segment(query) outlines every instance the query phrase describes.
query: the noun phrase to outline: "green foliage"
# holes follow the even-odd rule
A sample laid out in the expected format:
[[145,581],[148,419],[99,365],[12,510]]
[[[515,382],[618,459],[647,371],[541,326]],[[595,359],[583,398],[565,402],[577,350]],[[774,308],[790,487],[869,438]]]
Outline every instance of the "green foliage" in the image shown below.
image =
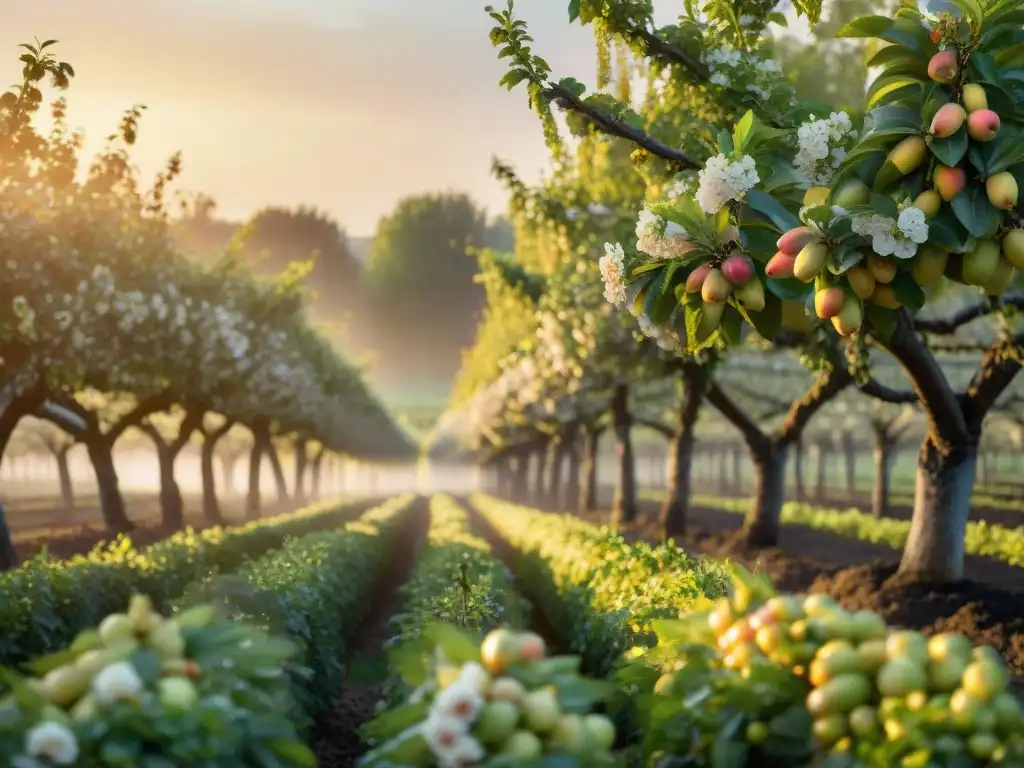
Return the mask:
[[523,629],[528,607],[516,592],[501,562],[495,557],[486,541],[470,533],[468,514],[448,495],[436,495],[431,498],[430,511],[431,520],[426,548],[421,554],[407,584],[402,588],[403,610],[393,619],[404,641],[415,641],[421,638],[427,627],[438,622],[457,625],[472,634],[480,635],[502,624]]
[[515,569],[517,577],[555,627],[566,638],[572,650],[584,657],[584,669],[605,676],[629,647],[649,642],[651,621],[699,609],[726,591],[726,574],[717,564],[693,559],[672,543],[653,547],[643,543],[629,544],[622,536],[572,517],[548,514],[478,494],[471,500],[488,520],[520,553]]
[[390,556],[401,556],[390,546],[411,509],[412,494],[392,498],[336,531],[318,531],[287,542],[240,569],[237,577],[227,582],[215,579],[198,590],[203,597],[220,593],[232,608],[234,617],[288,638],[298,647],[300,668],[293,670],[294,693],[306,718],[302,724],[309,726],[314,718],[328,709],[337,695],[343,676],[342,660],[349,642],[357,637],[373,601],[377,577]]
[[279,546],[288,538],[341,524],[357,515],[365,505],[324,502],[295,512],[229,529],[216,527],[197,533],[189,529],[142,550],[136,550],[128,537],[122,537],[108,546],[99,545],[92,553],[61,562],[48,562],[40,557],[0,577],[0,620],[5,628],[0,640],[0,665],[17,665],[33,657],[65,647],[81,629],[97,624],[103,617],[120,609],[135,591],[149,595],[159,607],[180,596],[188,585],[214,573],[227,573]]

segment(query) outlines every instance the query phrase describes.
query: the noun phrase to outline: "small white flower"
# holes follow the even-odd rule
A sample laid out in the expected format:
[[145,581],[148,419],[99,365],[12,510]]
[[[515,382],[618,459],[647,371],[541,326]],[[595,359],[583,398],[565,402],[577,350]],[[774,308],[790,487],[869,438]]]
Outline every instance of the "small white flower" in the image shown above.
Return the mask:
[[485,757],[485,751],[480,743],[471,736],[467,734],[460,739],[446,760],[440,762],[441,768],[460,768],[464,766],[477,764]]
[[443,716],[458,719],[468,723],[473,721],[476,717],[483,705],[483,699],[479,691],[460,677],[456,682],[446,688],[437,695],[433,704],[433,711]]
[[120,700],[130,700],[138,698],[142,691],[143,685],[133,665],[125,660],[110,665],[100,672],[93,680],[92,689],[96,699],[104,703],[109,703]]
[[760,180],[753,158],[745,155],[740,160],[730,161],[723,153],[709,159],[704,168],[697,173],[699,182],[696,199],[704,213],[712,215],[717,213],[729,200],[741,200],[746,191],[755,186]]
[[711,75],[709,79],[711,83],[719,86],[725,88],[729,87],[731,83],[729,76],[721,72],[716,72]]
[[456,718],[448,717],[432,712],[420,727],[424,739],[439,762],[452,759],[457,755],[460,744],[467,734],[468,724],[463,720]]
[[44,722],[37,725],[26,734],[24,750],[30,757],[55,765],[73,765],[78,758],[79,750],[75,735],[65,726],[56,722]]
[[898,226],[900,230],[904,235],[915,243],[922,244],[927,241],[929,232],[924,212],[917,207],[909,206],[900,212],[898,220]]

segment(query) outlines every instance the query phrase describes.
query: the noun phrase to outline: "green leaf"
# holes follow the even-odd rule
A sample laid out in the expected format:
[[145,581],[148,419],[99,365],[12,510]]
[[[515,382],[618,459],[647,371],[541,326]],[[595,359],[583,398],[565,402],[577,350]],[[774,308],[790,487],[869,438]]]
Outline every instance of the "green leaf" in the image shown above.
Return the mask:
[[774,167],[771,174],[763,185],[764,190],[769,193],[785,187],[801,184],[803,180],[792,167],[780,164]]
[[993,84],[999,84],[1001,81],[999,71],[999,66],[995,59],[989,54],[980,51],[976,51],[970,56],[969,68],[975,76],[971,78],[972,81]]
[[732,134],[732,138],[735,151],[746,154],[746,141],[751,136],[754,126],[754,111],[748,110],[736,124]]
[[984,188],[974,184],[968,185],[949,202],[957,218],[970,235],[979,238],[987,237],[994,233],[1001,220],[1000,212],[989,202]]
[[697,338],[697,331],[703,316],[703,305],[698,294],[695,301],[688,300],[684,307],[685,326],[687,341],[687,347],[693,350],[698,348],[700,344]]
[[887,195],[873,194],[870,200],[870,206],[880,215],[896,220],[899,215],[899,210],[897,202]]
[[770,12],[765,18],[766,24],[774,24],[781,27],[786,28],[788,27],[788,21],[783,13],[775,12]]
[[669,317],[676,304],[675,294],[669,290],[670,284],[667,278],[667,271],[662,271],[652,281],[646,293],[644,304],[644,314],[656,325],[662,325]]
[[835,34],[836,38],[874,38],[879,37],[893,27],[893,20],[884,16],[864,16],[855,19],[844,26]]
[[1006,170],[1012,166],[1024,161],[1024,136],[1011,126],[1005,126],[999,132],[994,141],[988,143],[991,149],[984,171],[987,177]]
[[896,314],[895,310],[888,309],[869,302],[864,302],[864,312],[865,318],[873,333],[884,345],[888,345],[896,328]]
[[937,138],[930,135],[926,137],[926,141],[932,152],[944,165],[952,167],[957,165],[967,153],[969,144],[968,132],[965,124],[952,136],[945,138]]
[[765,306],[763,310],[756,312],[746,312],[748,321],[761,337],[767,340],[772,340],[781,331],[782,313],[782,304],[780,298],[769,290],[765,292]]
[[463,664],[467,662],[479,662],[480,658],[478,645],[469,634],[463,632],[450,625],[437,623],[427,627],[424,634],[432,642],[439,647],[450,662],[454,664]]
[[611,681],[586,678],[576,676],[559,678],[555,683],[563,707],[566,711],[581,713],[590,710],[595,704],[607,700],[617,688]]
[[360,727],[359,731],[364,740],[380,743],[389,741],[413,726],[425,720],[429,714],[430,708],[429,702],[421,701],[413,704],[406,704],[382,713]]
[[755,188],[747,191],[745,198],[747,206],[768,218],[783,232],[800,225],[799,219],[783,207],[774,197],[767,193]]
[[570,23],[575,22],[579,18],[580,10],[581,0],[570,0],[568,10]]
[[944,207],[937,215],[928,221],[930,242],[953,253],[964,253],[969,235],[963,229],[956,217],[948,207]]
[[147,684],[154,682],[159,676],[160,672],[161,660],[160,656],[156,651],[148,649],[142,649],[135,652],[130,660],[132,664],[142,681]]
[[307,768],[314,768],[318,765],[316,756],[306,744],[297,741],[283,740],[272,740],[267,746],[278,756],[286,760],[289,766],[301,766]]
[[876,193],[881,191],[887,188],[904,177],[903,173],[887,159],[879,170],[875,178],[872,188]]
[[769,292],[782,300],[787,300],[803,302],[813,293],[813,285],[809,283],[805,283],[795,278],[786,278],[784,279],[770,279],[766,281],[766,286]]
[[804,740],[811,736],[813,720],[805,707],[794,705],[773,718],[767,723],[770,734],[790,740]]
[[517,85],[524,80],[530,77],[530,73],[523,69],[513,69],[506,73],[499,82],[499,85],[503,85],[510,91]]
[[631,272],[631,276],[635,276],[661,269],[666,266],[662,260],[658,262],[652,262],[634,267]]
[[909,272],[899,270],[891,283],[891,286],[897,298],[902,304],[913,312],[920,310],[924,305],[926,299],[922,288],[913,279]]
[[953,3],[963,11],[965,15],[979,27],[983,25],[985,13],[978,0],[952,0]]
[[742,330],[746,313],[737,302],[734,297],[730,297],[729,302],[723,313],[720,325],[720,329],[723,337],[729,346],[736,346],[740,344],[742,337]]
[[869,136],[878,131],[884,131],[898,129],[911,129],[915,132],[920,130],[922,125],[921,116],[919,112],[902,104],[896,104],[878,107],[870,111],[871,129],[865,136]]

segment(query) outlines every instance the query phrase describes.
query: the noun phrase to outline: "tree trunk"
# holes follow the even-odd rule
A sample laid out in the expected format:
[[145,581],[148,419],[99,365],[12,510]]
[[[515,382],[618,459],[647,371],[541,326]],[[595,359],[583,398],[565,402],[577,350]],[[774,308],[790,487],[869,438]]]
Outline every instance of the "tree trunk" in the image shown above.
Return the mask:
[[618,474],[611,512],[611,522],[613,529],[634,522],[637,516],[636,489],[636,472],[634,454],[631,438],[631,417],[628,407],[628,385],[618,385],[615,390],[612,403],[612,416],[615,435],[618,464],[617,470]]
[[157,448],[160,476],[160,498],[162,522],[163,527],[173,530],[181,530],[185,524],[182,495],[176,481],[174,469],[177,455],[169,446],[162,445]]
[[581,514],[595,509],[597,502],[597,469],[598,453],[601,431],[593,427],[586,427],[584,437],[583,476],[582,485],[582,493],[578,500],[578,510]]
[[568,444],[570,437],[566,432],[556,438],[553,445],[552,461],[548,483],[548,490],[546,502],[549,509],[555,511],[561,511],[561,496],[563,477],[568,451]]
[[224,521],[219,505],[216,490],[214,467],[214,458],[216,443],[206,436],[201,447],[202,508],[204,520],[211,525],[222,525]]
[[261,464],[265,440],[256,436],[251,449],[249,465],[248,482],[248,493],[246,503],[246,518],[250,520],[258,519],[261,514],[261,497],[260,486]]
[[815,496],[819,503],[828,498],[828,464],[829,452],[828,445],[822,441],[818,441],[816,445],[817,462],[816,463],[816,481]]
[[293,500],[298,503],[304,503],[306,499],[305,486],[305,478],[308,462],[307,445],[307,441],[303,439],[297,439],[295,443],[295,469],[294,482],[292,496]]
[[743,491],[742,462],[742,455],[740,446],[733,444],[730,449],[732,462],[732,484],[734,493],[741,495]]
[[218,453],[221,463],[224,491],[227,496],[234,496],[235,492],[234,476],[237,457],[235,454],[223,453]]
[[529,494],[529,476],[530,452],[526,450],[520,449],[514,457],[514,466],[512,467],[511,488],[512,492],[511,497],[513,502],[520,505],[527,503]]
[[729,481],[729,455],[727,449],[723,444],[719,444],[716,449],[717,469],[716,473],[717,479],[717,488],[719,496],[724,496],[728,495]]
[[842,437],[842,447],[844,459],[846,487],[848,495],[852,502],[856,497],[857,493],[856,472],[857,455],[855,442],[852,435],[848,432],[845,432]]
[[872,511],[875,517],[881,518],[887,515],[889,510],[890,483],[893,454],[893,443],[890,437],[885,431],[876,431],[874,448],[875,478],[872,496]]
[[125,533],[131,531],[134,527],[127,515],[123,497],[119,487],[119,481],[112,454],[112,446],[106,439],[98,437],[87,440],[85,444],[95,474],[100,500],[101,512],[108,530],[114,533]]
[[276,487],[277,502],[282,502],[287,501],[289,497],[287,484],[278,452],[272,441],[267,440],[264,449],[271,466]]
[[990,462],[991,453],[986,450],[979,452],[979,460],[980,478],[981,484],[985,486],[989,485],[992,476]]
[[44,403],[45,399],[42,387],[35,387],[28,392],[8,400],[0,394],[0,464],[2,464],[5,451],[12,435],[20,420],[25,416],[33,412]]
[[943,455],[936,450],[930,439],[926,438],[919,457],[916,481],[914,508],[909,536],[903,552],[899,572],[924,581],[953,582],[963,579],[965,536],[978,458],[976,442],[959,448],[955,453]]
[[755,548],[773,547],[777,545],[781,513],[785,498],[786,463],[788,447],[774,442],[767,447],[751,454],[754,467],[755,491],[751,506],[745,519],[742,533],[748,545]]
[[322,447],[314,457],[311,463],[311,485],[310,492],[313,500],[319,500],[321,497],[322,465],[326,450]]
[[796,501],[801,502],[805,501],[804,468],[804,446],[802,438],[795,443],[794,462],[794,484],[795,488],[794,497]]
[[533,478],[530,484],[530,495],[531,503],[538,507],[543,507],[545,502],[545,482],[547,466],[549,458],[549,453],[550,441],[545,441],[541,445],[535,452],[533,460]]
[[580,437],[578,429],[574,428],[568,443],[568,458],[566,488],[563,504],[563,509],[570,513],[577,509],[580,501],[580,486],[581,454]]
[[12,534],[8,525],[3,503],[0,500],[0,572],[5,572],[18,567],[19,563],[15,548],[14,549]]
[[66,446],[57,450],[54,454],[57,466],[62,503],[66,512],[73,513],[75,509],[75,502],[73,484],[71,476],[68,455],[71,446]]
[[667,473],[667,485],[665,498],[659,513],[659,521],[663,540],[683,535],[686,529],[691,488],[691,471],[696,434],[695,430],[704,401],[704,377],[702,371],[684,367],[683,374],[683,399],[675,432],[670,440],[666,467]]

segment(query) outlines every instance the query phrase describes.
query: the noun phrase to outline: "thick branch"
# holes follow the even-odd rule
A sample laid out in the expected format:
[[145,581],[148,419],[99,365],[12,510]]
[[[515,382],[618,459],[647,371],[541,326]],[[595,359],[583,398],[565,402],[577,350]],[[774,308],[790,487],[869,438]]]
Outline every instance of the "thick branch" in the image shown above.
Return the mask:
[[115,443],[123,434],[126,430],[132,427],[138,427],[146,417],[157,412],[170,409],[175,403],[175,398],[171,392],[167,391],[139,401],[133,409],[111,426],[104,436],[111,444]]
[[656,431],[667,438],[671,438],[674,434],[674,430],[666,424],[656,420],[639,417],[635,417],[635,423],[639,425],[647,427]]
[[786,445],[799,441],[801,435],[808,422],[820,408],[835,397],[853,382],[853,378],[843,361],[833,361],[833,366],[819,374],[815,381],[802,397],[794,402],[785,421],[780,428],[777,438],[780,444]]
[[717,382],[712,381],[707,392],[707,400],[731,423],[740,431],[748,445],[753,449],[765,448],[770,440],[760,428],[720,387]]
[[963,308],[947,318],[939,318],[929,319],[915,318],[912,323],[917,331],[936,335],[950,335],[954,333],[961,327],[977,319],[985,316],[1002,307],[1014,307],[1018,309],[1024,309],[1024,292],[1016,292],[1007,294],[993,302],[984,300],[975,305]]
[[648,55],[688,69],[697,80],[706,81],[709,77],[708,69],[698,60],[694,58],[684,50],[666,41],[650,30],[640,27],[631,27],[623,31],[628,35],[643,41]]
[[987,351],[963,399],[965,413],[968,425],[972,428],[979,429],[985,416],[1021,369],[1021,350],[1024,346],[1024,331],[1010,339],[994,345]]
[[604,133],[626,139],[636,144],[651,154],[662,158],[673,164],[678,170],[687,169],[700,169],[702,165],[685,153],[669,146],[640,129],[629,125],[620,118],[585,102],[567,89],[554,82],[545,87],[545,94],[564,108],[573,110],[585,116]]
[[862,384],[857,384],[860,391],[873,398],[887,403],[896,404],[906,404],[918,402],[918,395],[916,391],[910,390],[898,390],[883,384],[874,379],[870,379]]
[[896,327],[888,344],[887,349],[901,364],[911,379],[928,419],[930,432],[937,448],[943,453],[947,453],[951,446],[964,442],[969,436],[966,421],[958,399],[934,355],[928,350],[915,330],[913,321],[904,308],[896,312]]

